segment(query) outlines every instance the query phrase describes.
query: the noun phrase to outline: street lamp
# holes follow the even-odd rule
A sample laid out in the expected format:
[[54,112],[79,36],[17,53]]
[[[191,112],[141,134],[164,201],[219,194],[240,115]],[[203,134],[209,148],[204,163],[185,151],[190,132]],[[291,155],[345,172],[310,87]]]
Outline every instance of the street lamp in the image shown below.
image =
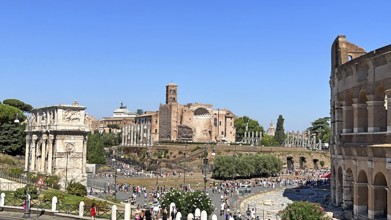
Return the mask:
[[187,153],[186,149],[187,151],[187,145],[184,145],[185,150],[184,154],[185,154],[184,162],[183,171],[184,176],[183,181],[183,190],[187,189],[186,188],[185,186],[186,184],[186,171],[185,167],[186,168]]
[[160,167],[160,172],[158,175],[158,170],[160,166],[159,160],[158,162],[157,160],[156,174],[156,189],[157,191],[158,183],[158,177],[161,172],[161,168]]
[[115,172],[114,175],[114,193],[115,201],[117,200],[116,197],[117,186],[116,183],[117,173],[117,169],[115,165],[116,161],[116,159],[114,158],[112,158],[112,164]]
[[207,170],[206,168],[208,164],[208,160],[207,156],[208,152],[207,151],[207,147],[205,143],[204,153],[203,166],[204,182],[204,192],[206,195],[206,190],[207,174]]
[[234,161],[233,166],[234,167],[233,170],[232,178],[233,184],[233,191],[234,193],[232,197],[232,206],[234,206],[237,201],[235,197],[238,195],[235,193],[236,189],[235,177],[236,175],[236,170],[237,152],[236,154],[237,149],[237,145],[235,145],[235,148],[233,157]]
[[[26,149],[28,154],[28,157],[24,159],[27,160],[26,175],[26,184],[25,207],[24,214],[23,218],[30,218],[30,201],[31,197],[29,193],[29,173],[31,157],[31,146],[32,138],[31,117],[26,117],[27,125],[28,136],[25,137],[28,139],[28,149]],[[14,122],[14,123],[19,124],[18,113]]]

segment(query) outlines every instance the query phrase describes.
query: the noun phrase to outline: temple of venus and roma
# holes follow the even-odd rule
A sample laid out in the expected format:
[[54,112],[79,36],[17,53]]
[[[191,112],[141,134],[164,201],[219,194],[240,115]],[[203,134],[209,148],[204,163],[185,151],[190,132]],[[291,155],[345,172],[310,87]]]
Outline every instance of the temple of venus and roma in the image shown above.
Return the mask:
[[330,79],[331,95],[331,117],[332,137],[330,145],[332,177],[331,196],[333,203],[344,208],[345,213],[351,213],[351,218],[360,219],[391,219],[391,111],[387,111],[391,106],[391,45],[380,48],[367,53],[360,47],[348,42],[344,36],[338,36],[333,43],[331,51],[331,75]]
[[29,124],[26,127],[26,151],[25,170],[41,174],[42,176],[54,174],[60,176],[60,185],[64,189],[70,181],[74,180],[86,186],[87,180],[86,167],[87,139],[88,129],[85,122],[85,111],[86,107],[80,106],[76,101],[71,105],[59,105],[34,109],[29,120]]

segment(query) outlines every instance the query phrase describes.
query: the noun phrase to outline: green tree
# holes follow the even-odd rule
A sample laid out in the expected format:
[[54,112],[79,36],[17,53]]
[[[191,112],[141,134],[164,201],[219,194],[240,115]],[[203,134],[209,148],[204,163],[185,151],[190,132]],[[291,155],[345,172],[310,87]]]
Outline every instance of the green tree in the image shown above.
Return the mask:
[[331,134],[330,121],[330,117],[322,117],[324,118],[320,118],[311,123],[313,125],[306,130],[310,131],[312,133],[316,134],[316,137],[317,141],[321,140],[323,144],[324,143],[329,143]]
[[313,203],[305,201],[295,201],[287,206],[280,214],[282,220],[303,220],[307,219],[320,220],[328,220],[330,219],[326,214],[321,206],[317,203]]
[[3,100],[3,104],[9,105],[17,108],[25,112],[32,112],[30,111],[34,108],[32,106],[17,99],[5,99],[7,100]]
[[258,121],[252,119],[247,116],[243,116],[236,119],[235,119],[234,123],[236,130],[236,142],[242,141],[244,137],[244,132],[246,131],[246,127],[247,127],[249,132],[260,132],[264,133],[264,128],[260,125]]
[[279,145],[283,144],[283,143],[285,140],[284,122],[284,119],[282,115],[279,115],[278,119],[277,120],[276,130],[275,135],[274,137],[277,142]]
[[270,136],[270,135],[263,134],[262,140],[261,141],[261,145],[266,146],[277,146],[279,145],[277,141],[274,138],[274,136]]
[[212,176],[215,178],[220,179],[245,178],[258,177],[270,176],[278,174],[282,168],[282,161],[278,158],[272,155],[268,154],[258,154],[254,155],[242,155],[237,157],[227,156],[217,156],[214,163]]
[[25,146],[25,137],[24,133],[25,125],[20,123],[15,123],[14,121],[18,116],[19,121],[25,120],[25,116],[24,116],[22,111],[15,107],[8,105],[0,104],[0,151],[9,154],[13,155],[17,155],[24,154]]
[[98,133],[93,133],[95,134],[90,134],[88,135],[87,148],[87,159],[88,163],[97,164],[104,164],[105,162],[105,153],[102,135]]
[[108,124],[107,127],[111,129],[120,129],[120,126],[117,124]]

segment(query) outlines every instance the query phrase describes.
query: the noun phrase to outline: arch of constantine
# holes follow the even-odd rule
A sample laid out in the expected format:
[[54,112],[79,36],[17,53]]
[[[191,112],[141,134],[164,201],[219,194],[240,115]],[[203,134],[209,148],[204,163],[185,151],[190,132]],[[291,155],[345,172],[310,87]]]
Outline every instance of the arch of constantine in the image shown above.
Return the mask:
[[67,184],[72,180],[86,185],[87,179],[86,171],[87,137],[88,129],[85,120],[86,119],[85,112],[86,107],[80,106],[76,102],[72,105],[60,105],[33,109],[27,126],[26,145],[25,170],[31,172],[38,173],[42,175],[58,175],[60,178],[60,183],[61,187],[66,188]]
[[367,53],[361,48],[347,41],[345,36],[338,36],[332,45],[331,58],[331,75],[330,79],[331,95],[331,125],[332,129],[331,152],[332,184],[331,189],[333,202],[337,205],[343,207],[347,212],[351,211],[356,219],[391,219],[391,110],[387,111],[391,106],[391,45],[386,46]]

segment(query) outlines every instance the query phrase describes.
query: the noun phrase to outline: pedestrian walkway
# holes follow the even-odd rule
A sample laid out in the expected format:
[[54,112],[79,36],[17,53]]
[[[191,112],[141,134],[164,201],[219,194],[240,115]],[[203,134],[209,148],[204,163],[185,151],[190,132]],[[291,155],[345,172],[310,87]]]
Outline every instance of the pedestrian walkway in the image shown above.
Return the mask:
[[[0,220],[13,219],[26,219],[24,218],[23,217],[24,213],[22,211],[16,212],[4,211],[0,211]],[[35,214],[31,213],[30,218],[30,219],[49,220],[63,220],[76,219],[74,218],[64,217],[49,215],[42,214],[44,215]]]

